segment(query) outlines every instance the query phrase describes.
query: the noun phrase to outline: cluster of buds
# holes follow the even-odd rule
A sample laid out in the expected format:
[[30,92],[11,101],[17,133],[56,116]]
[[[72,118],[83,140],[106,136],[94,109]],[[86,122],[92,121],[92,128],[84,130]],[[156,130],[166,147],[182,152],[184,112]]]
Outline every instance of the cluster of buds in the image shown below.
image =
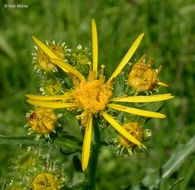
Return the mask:
[[[40,89],[43,95],[52,96],[64,94],[64,89],[66,89],[69,81],[65,80],[66,76],[62,78],[56,78],[55,76],[58,71],[57,67],[52,63],[49,57],[42,49],[37,46],[34,48],[38,51],[32,55],[34,55],[34,70],[38,72],[35,73],[39,73],[39,71],[45,71],[41,73],[41,79],[42,81]],[[88,67],[91,62],[91,54],[88,48],[83,48],[80,44],[74,49],[68,49],[65,43],[58,43],[47,41],[45,45],[55,58],[59,60],[64,60],[79,69],[83,74],[88,75]],[[53,110],[42,107],[38,107],[26,115],[28,123],[26,126],[29,126],[29,134],[36,133],[38,138],[42,135],[48,137],[51,132],[55,132],[55,128],[61,125],[57,121],[59,116],[55,114]],[[69,73],[67,73],[69,77],[73,76]],[[35,37],[32,38],[36,41]]]
[[[159,66],[159,68],[155,70],[152,66],[152,59],[149,59],[147,63],[145,63],[145,61],[146,55],[144,54],[132,67],[128,74],[128,83],[133,90],[137,92],[144,92],[147,94],[148,91],[157,90],[157,85],[161,86],[168,87],[168,85],[162,82],[158,82],[158,76],[161,70],[162,70],[162,66]],[[143,124],[140,125],[138,122],[130,122],[123,125],[124,129],[135,138],[140,142],[142,142],[148,139],[151,135],[151,131],[148,129],[143,129]],[[139,147],[131,142],[123,136],[119,134],[117,139],[115,139],[115,142],[120,145],[117,146],[121,149],[120,153],[121,153],[126,149],[129,154],[131,154],[139,148],[146,148],[143,144]]]

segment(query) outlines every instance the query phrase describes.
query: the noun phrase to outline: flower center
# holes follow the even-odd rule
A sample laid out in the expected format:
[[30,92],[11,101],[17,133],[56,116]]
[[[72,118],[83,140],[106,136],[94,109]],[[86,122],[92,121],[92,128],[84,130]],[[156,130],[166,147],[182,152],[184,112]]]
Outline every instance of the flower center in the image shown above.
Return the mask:
[[88,82],[81,82],[73,92],[73,98],[75,102],[78,106],[79,108],[83,109],[83,110],[93,114],[97,114],[100,111],[105,109],[106,105],[109,101],[112,95],[112,86],[107,84],[104,84],[104,81],[100,79],[101,80],[96,80]]

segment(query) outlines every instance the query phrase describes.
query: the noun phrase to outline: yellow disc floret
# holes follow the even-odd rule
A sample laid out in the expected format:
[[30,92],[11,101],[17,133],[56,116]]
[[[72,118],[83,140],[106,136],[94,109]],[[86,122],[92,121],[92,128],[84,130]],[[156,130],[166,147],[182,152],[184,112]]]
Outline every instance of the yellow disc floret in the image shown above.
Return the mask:
[[129,74],[128,79],[128,81],[131,87],[137,91],[140,92],[154,89],[156,87],[157,83],[157,77],[161,69],[161,66],[159,67],[157,71],[153,69],[152,68],[152,60],[150,59],[147,64],[141,62],[143,58],[143,56],[132,68],[132,69]]
[[76,88],[73,92],[73,97],[74,101],[78,106],[80,108],[87,112],[94,114],[96,114],[100,111],[104,110],[112,95],[112,90],[108,85],[104,84],[102,80],[100,79],[101,80],[96,80],[88,82],[81,82]]
[[[123,126],[129,134],[130,134],[134,137],[140,142],[143,140],[143,135],[142,128],[137,124],[139,123],[134,122],[132,123],[128,123]],[[123,136],[121,135],[119,135],[119,140],[121,145],[127,148],[135,146],[135,144],[134,144]]]
[[39,107],[41,108],[37,108],[34,112],[33,111],[27,119],[32,130],[38,133],[43,134],[48,134],[52,131],[55,132],[56,120],[57,120],[56,116],[52,110],[50,109]]
[[37,175],[34,180],[33,182],[33,186],[34,190],[59,190],[60,188],[59,180],[58,179],[55,175],[48,173],[42,173],[38,175]]

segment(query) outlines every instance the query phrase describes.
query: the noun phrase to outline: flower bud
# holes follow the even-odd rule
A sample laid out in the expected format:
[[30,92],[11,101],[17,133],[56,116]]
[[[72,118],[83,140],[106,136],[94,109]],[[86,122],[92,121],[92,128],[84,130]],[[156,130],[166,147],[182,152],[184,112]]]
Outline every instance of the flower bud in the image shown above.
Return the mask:
[[38,51],[38,63],[39,63],[41,68],[45,71],[47,72],[53,70],[55,67],[50,61],[48,56],[40,49]]
[[49,190],[57,190],[61,188],[60,185],[60,184],[57,177],[54,175],[50,173],[40,173],[42,174],[38,174],[35,178],[33,182],[33,184],[34,190],[44,190],[42,189]]
[[[45,72],[51,71],[55,69],[55,66],[51,62],[49,56],[47,54],[46,55],[42,49],[39,49],[37,55],[38,63],[39,63],[41,68],[45,71],[47,71]],[[51,50],[59,59],[63,60],[64,58],[64,53],[62,48],[58,46],[51,42],[47,42],[50,44],[47,45]]]
[[27,119],[30,126],[32,130],[40,134],[48,134],[52,131],[55,132],[56,122],[57,119],[56,116],[52,110],[50,109],[40,107],[40,108],[35,109],[35,111],[31,112],[31,113]]
[[[123,126],[129,134],[130,134],[140,142],[143,140],[143,135],[142,128],[137,124],[139,123],[134,122],[132,123],[128,123]],[[126,148],[133,147],[136,145],[134,144],[127,139],[123,136],[119,134],[119,140],[120,144]]]
[[146,64],[142,62],[144,60],[145,56],[145,54],[132,68],[129,74],[128,78],[128,82],[131,87],[135,90],[139,92],[145,91],[152,90],[156,87],[157,83],[157,77],[159,73],[160,72],[162,67],[160,66],[157,71],[153,69],[152,68],[152,60],[150,59]]
[[61,93],[63,93],[63,88],[61,84],[58,80],[56,80],[52,79],[54,80],[49,80],[43,81],[42,85],[40,89],[43,94],[48,96],[57,95]]

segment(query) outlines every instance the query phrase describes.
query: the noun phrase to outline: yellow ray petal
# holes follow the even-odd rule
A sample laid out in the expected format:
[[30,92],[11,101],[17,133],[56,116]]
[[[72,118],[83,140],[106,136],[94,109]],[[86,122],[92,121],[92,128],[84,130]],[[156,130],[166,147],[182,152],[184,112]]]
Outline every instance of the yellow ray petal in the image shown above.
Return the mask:
[[85,132],[83,143],[82,152],[82,170],[85,171],[88,165],[90,153],[91,142],[92,132],[92,115],[90,115],[89,119],[88,117],[88,122],[86,127]]
[[158,85],[165,87],[169,87],[169,85],[165,83],[161,82],[157,82]]
[[50,58],[59,59],[51,50],[49,47],[48,47],[38,39],[34,36],[32,36],[32,38],[34,41],[39,47],[40,48],[44,51],[43,52],[47,54]]
[[83,75],[76,69],[71,65],[63,61],[56,59],[51,59],[51,62],[55,64],[60,67],[63,71],[67,72],[67,71],[71,73],[77,77],[82,81],[86,81]]
[[101,112],[101,114],[114,128],[122,135],[131,142],[139,146],[142,144],[134,137],[125,130],[113,117],[105,112]]
[[94,80],[98,79],[97,78],[98,62],[98,42],[97,29],[95,21],[95,19],[92,19],[92,25],[91,23],[92,31],[92,41],[93,57],[93,64]]
[[121,73],[122,70],[128,62],[133,55],[136,50],[138,47],[144,35],[144,33],[142,33],[142,34],[138,36],[138,37],[134,42],[124,57],[116,69],[113,73],[108,81],[111,81],[117,77],[119,73]]
[[163,114],[157,112],[147,111],[139,109],[133,108],[128,107],[116,104],[108,104],[107,107],[117,110],[125,112],[132,114],[146,117],[159,118],[164,118],[167,117]]
[[43,101],[28,99],[27,101],[28,103],[33,105],[38,106],[49,108],[76,108],[77,106],[76,104],[72,103],[56,102],[47,101]]
[[66,93],[62,95],[50,96],[43,96],[39,95],[27,94],[25,96],[30,99],[37,100],[47,101],[52,100],[65,100],[71,98],[71,94],[70,93]]
[[156,102],[170,99],[174,97],[175,96],[173,96],[170,94],[160,94],[162,95],[158,95],[144,96],[138,96],[122,97],[113,98],[109,101],[118,102],[138,102],[136,103],[143,102]]

